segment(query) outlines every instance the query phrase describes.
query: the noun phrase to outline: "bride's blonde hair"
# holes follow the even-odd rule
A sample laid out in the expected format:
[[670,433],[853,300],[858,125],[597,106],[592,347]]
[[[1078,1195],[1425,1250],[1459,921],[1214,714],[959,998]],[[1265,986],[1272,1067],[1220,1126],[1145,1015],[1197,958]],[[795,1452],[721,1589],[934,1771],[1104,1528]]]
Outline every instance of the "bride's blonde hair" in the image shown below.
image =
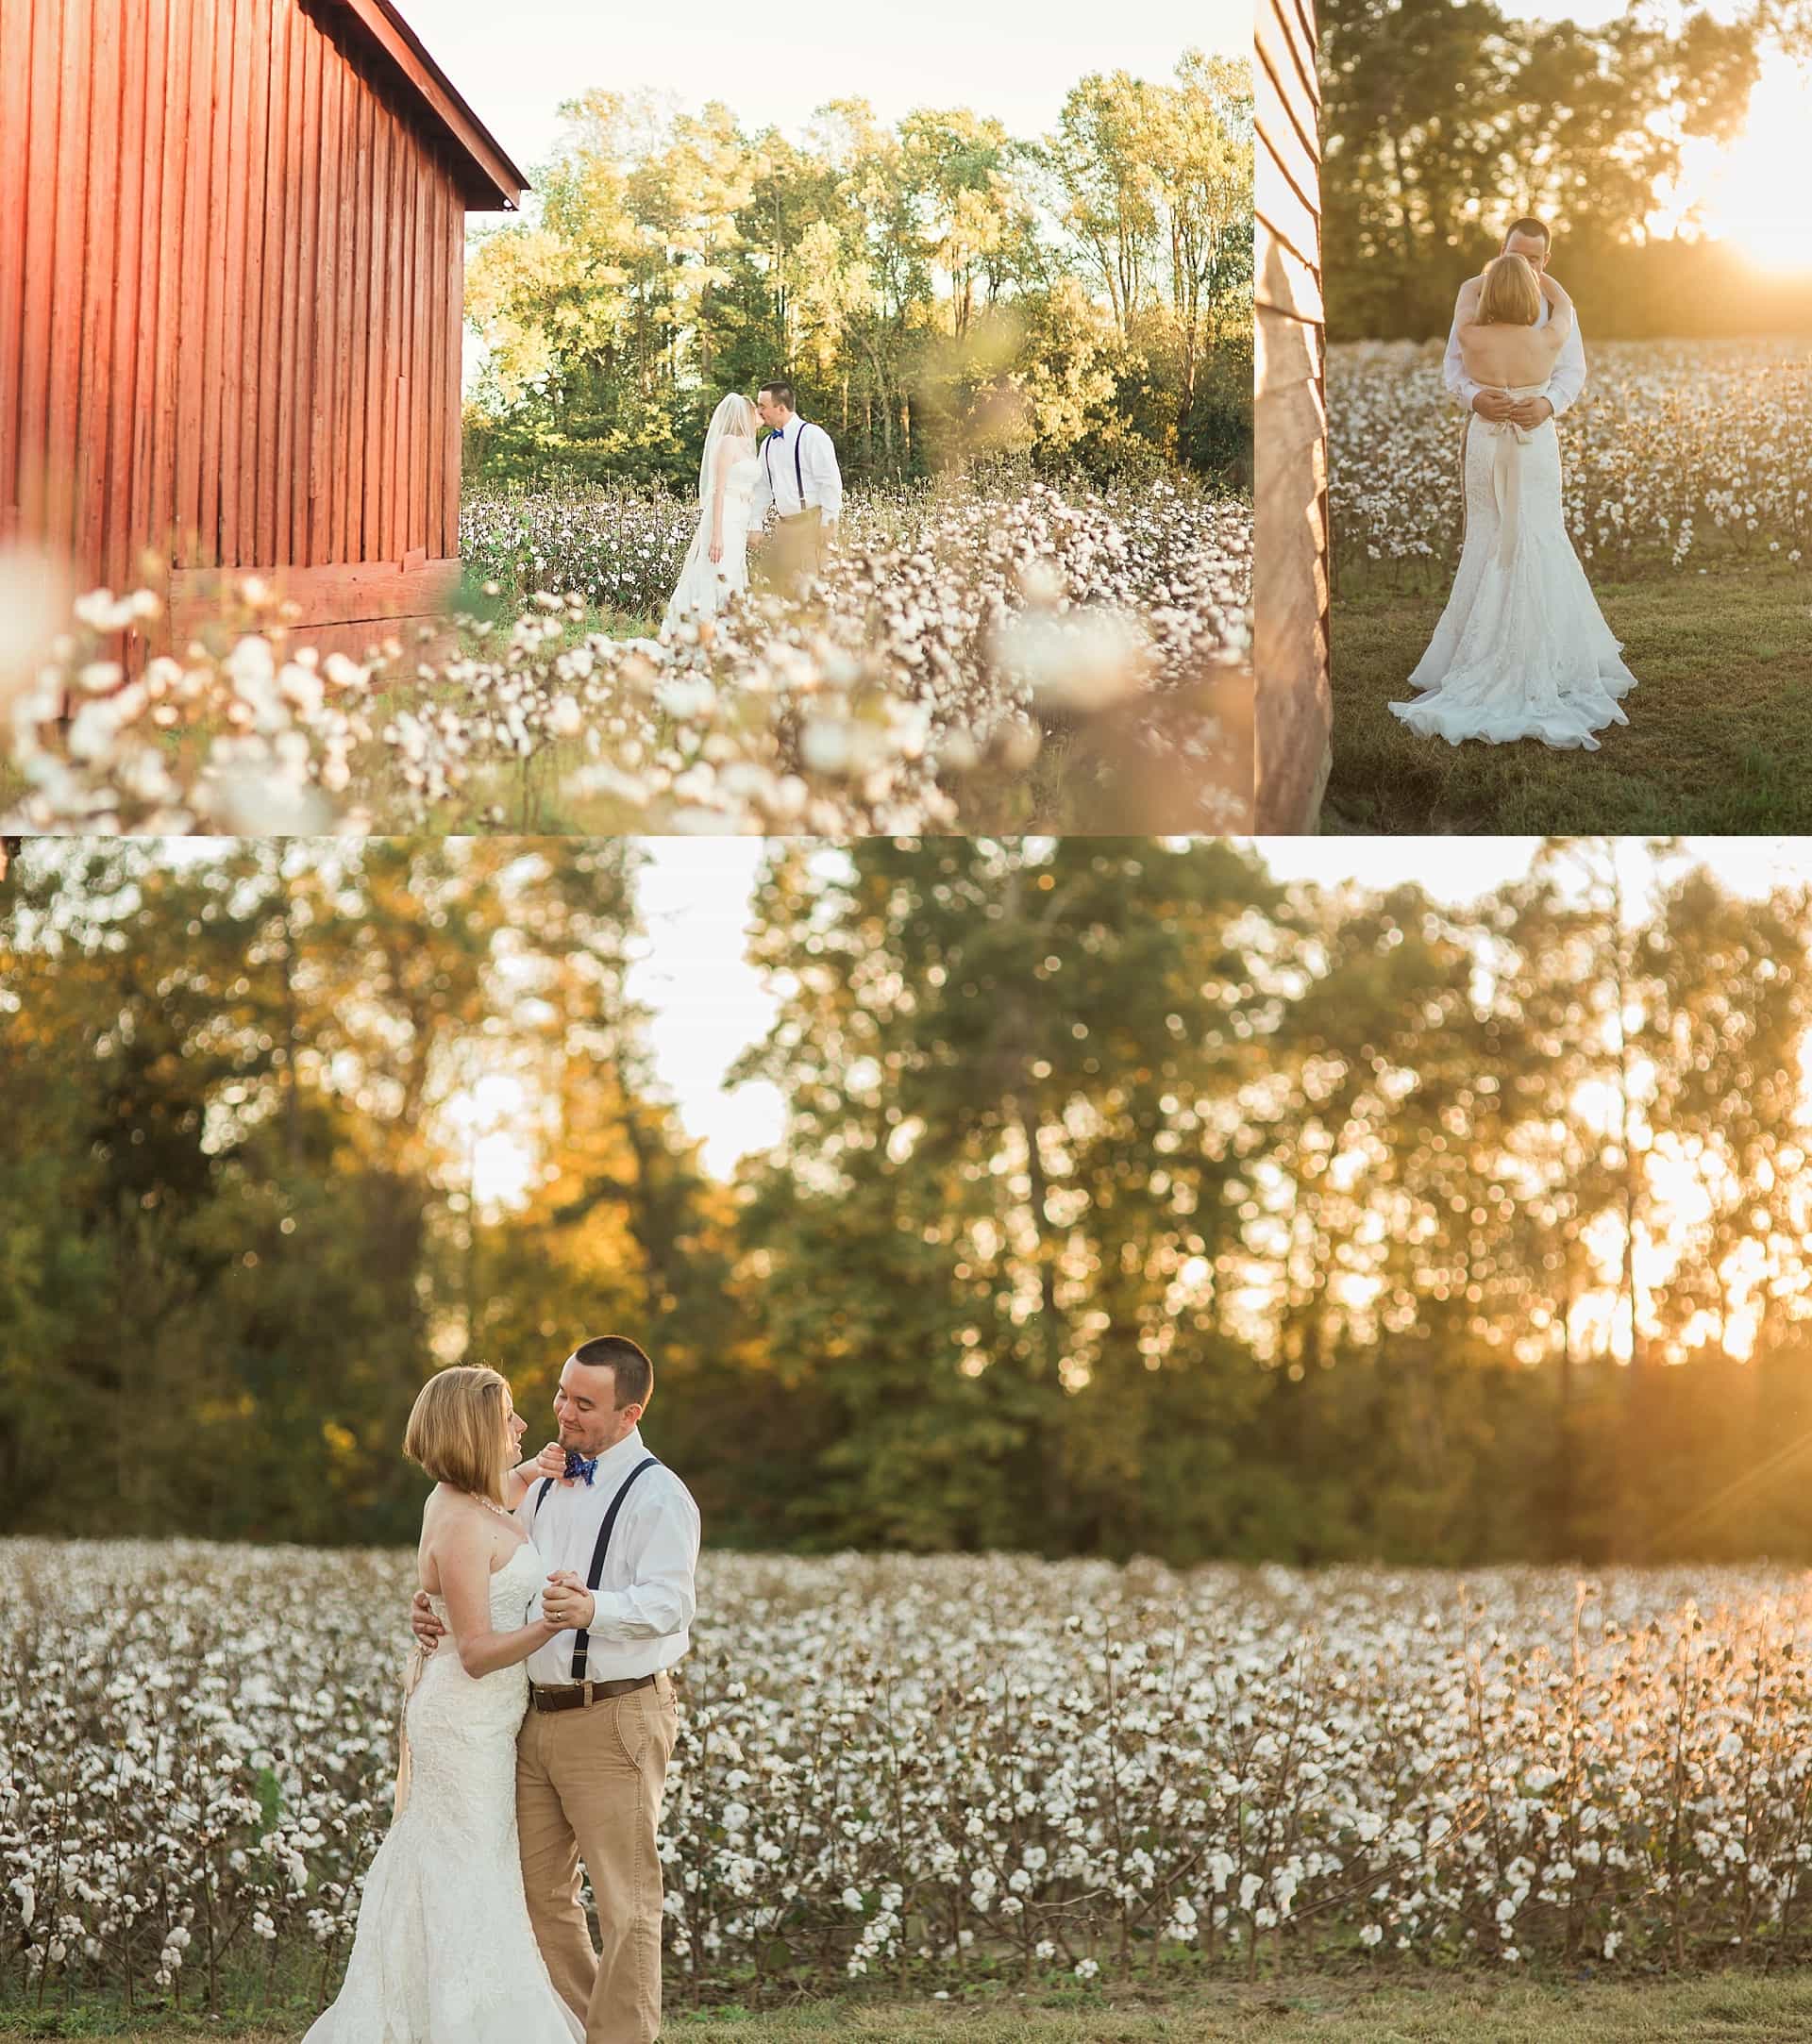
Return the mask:
[[485,1365],[459,1365],[442,1369],[424,1385],[412,1408],[403,1441],[404,1453],[437,1481],[501,1505],[503,1474],[512,1449],[506,1426],[507,1382],[498,1372]]
[[730,393],[722,399],[713,414],[708,437],[718,436],[755,439],[762,424],[754,402],[740,393]]
[[1477,324],[1535,325],[1539,317],[1542,294],[1534,268],[1520,253],[1498,255],[1485,269],[1477,314]]

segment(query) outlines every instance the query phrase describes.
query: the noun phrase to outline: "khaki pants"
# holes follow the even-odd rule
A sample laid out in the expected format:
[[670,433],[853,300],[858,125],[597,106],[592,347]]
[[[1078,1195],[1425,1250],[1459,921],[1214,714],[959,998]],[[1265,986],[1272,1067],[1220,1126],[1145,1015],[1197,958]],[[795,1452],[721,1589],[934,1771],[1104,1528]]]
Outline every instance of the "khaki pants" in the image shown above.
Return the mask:
[[821,573],[823,562],[823,527],[820,507],[809,506],[799,513],[779,516],[764,549],[763,577],[768,586],[782,595],[792,594],[802,577]]
[[[582,1708],[548,1713],[528,1709],[519,1734],[516,1786],[521,1861],[530,1921],[557,1993],[585,2019],[587,2044],[653,2044],[661,2023],[663,1885],[656,1840],[666,1770],[679,1728],[671,1676],[663,1672],[652,1685]],[[595,1953],[579,1891],[580,1861],[592,1880],[603,1948]]]

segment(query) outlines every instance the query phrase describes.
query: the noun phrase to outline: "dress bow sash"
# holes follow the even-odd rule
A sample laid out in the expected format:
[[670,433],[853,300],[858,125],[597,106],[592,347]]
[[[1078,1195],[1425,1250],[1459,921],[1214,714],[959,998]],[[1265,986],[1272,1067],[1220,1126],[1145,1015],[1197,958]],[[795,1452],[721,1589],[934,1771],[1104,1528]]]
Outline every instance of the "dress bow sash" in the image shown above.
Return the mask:
[[1487,422],[1487,430],[1496,440],[1492,457],[1493,490],[1500,519],[1500,562],[1507,571],[1515,555],[1519,517],[1521,469],[1518,448],[1532,440],[1533,432],[1509,418]]
[[407,1713],[410,1701],[428,1664],[429,1654],[417,1641],[411,1650],[405,1671],[398,1719],[399,1733],[399,1760],[393,1804],[393,1821],[401,1816],[408,1803],[411,1779],[411,1758],[407,1724]]

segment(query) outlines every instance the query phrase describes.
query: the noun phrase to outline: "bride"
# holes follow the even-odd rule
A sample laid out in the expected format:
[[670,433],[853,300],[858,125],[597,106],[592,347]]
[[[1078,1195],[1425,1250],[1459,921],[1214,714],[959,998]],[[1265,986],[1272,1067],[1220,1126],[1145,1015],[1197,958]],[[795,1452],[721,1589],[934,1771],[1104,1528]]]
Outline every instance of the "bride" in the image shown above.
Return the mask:
[[665,614],[661,635],[670,636],[675,627],[691,617],[713,614],[722,609],[730,594],[747,592],[748,584],[747,553],[752,494],[761,470],[754,452],[760,421],[754,403],[733,392],[721,400],[711,420],[699,472],[700,518]]
[[[1465,453],[1466,540],[1453,588],[1426,652],[1409,679],[1419,698],[1388,707],[1418,734],[1502,743],[1533,736],[1552,747],[1598,749],[1597,729],[1628,721],[1619,700],[1637,684],[1597,603],[1564,525],[1558,441],[1552,416],[1532,427],[1512,418],[1469,420]],[[1518,400],[1543,396],[1574,318],[1571,301],[1554,278],[1537,274],[1520,254],[1504,254],[1486,266],[1474,304],[1462,297],[1456,331],[1470,378]],[[1545,295],[1551,317],[1537,327]]]
[[348,1969],[340,1995],[307,2033],[306,2044],[582,2044],[585,2025],[557,1994],[530,1927],[519,1858],[515,1794],[516,1735],[528,1701],[528,1657],[564,1628],[544,1617],[523,1620],[545,1576],[542,1556],[510,1517],[508,1492],[528,1487],[512,1470],[524,1428],[503,1377],[484,1366],[440,1370],[418,1396],[405,1433],[404,1451],[438,1481],[425,1506],[417,1575],[459,1650],[413,1657],[405,1692],[395,1819],[368,1868]]

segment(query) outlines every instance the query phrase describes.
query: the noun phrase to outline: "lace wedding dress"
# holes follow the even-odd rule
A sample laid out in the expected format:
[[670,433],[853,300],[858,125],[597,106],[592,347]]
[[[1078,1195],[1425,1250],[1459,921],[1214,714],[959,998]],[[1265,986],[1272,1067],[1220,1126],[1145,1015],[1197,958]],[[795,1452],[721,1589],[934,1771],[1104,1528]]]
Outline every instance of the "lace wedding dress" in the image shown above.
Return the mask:
[[[1472,417],[1467,436],[1465,474],[1467,522],[1463,553],[1451,595],[1427,650],[1409,679],[1419,698],[1388,706],[1393,713],[1418,734],[1500,743],[1533,737],[1552,747],[1599,749],[1595,730],[1628,721],[1619,700],[1637,685],[1592,593],[1564,525],[1559,443],[1552,417],[1534,429]],[[1512,397],[1547,395],[1545,385],[1510,388]]]
[[[304,2044],[582,2044],[585,2025],[556,1994],[528,1915],[520,1868],[515,1801],[516,1735],[528,1699],[526,1663],[473,1679],[461,1667],[449,1634],[429,1657],[405,1709],[411,1772],[407,1802],[375,1854],[366,1878],[348,1969],[339,1996],[309,2030]],[[497,1632],[519,1628],[546,1571],[533,1543],[526,1542],[490,1580],[491,1626]],[[447,1623],[444,1599],[430,1599],[438,1617]]]
[[731,593],[746,593],[748,586],[747,547],[752,494],[761,472],[760,463],[752,457],[734,461],[727,474],[723,508],[722,560],[714,564],[710,558],[712,513],[706,505],[665,613],[663,632],[689,617],[713,614],[723,608]]

